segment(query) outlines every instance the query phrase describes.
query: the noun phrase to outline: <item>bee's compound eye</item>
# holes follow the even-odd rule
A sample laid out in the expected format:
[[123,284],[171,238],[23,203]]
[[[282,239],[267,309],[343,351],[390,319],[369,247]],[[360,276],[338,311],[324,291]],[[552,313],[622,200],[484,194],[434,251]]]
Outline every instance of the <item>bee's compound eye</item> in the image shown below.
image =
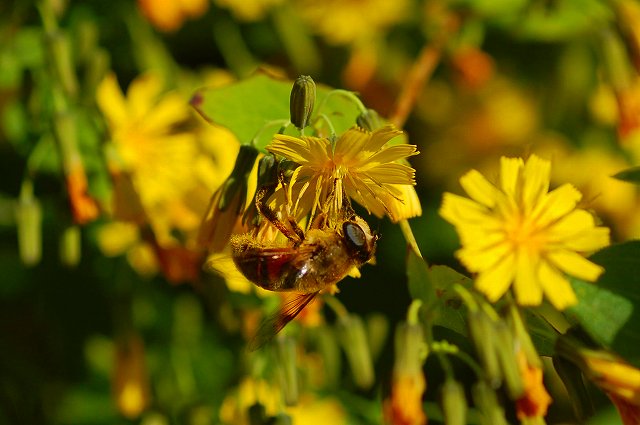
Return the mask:
[[357,224],[353,222],[344,222],[343,227],[344,236],[346,241],[352,248],[359,249],[366,246],[366,242],[367,243],[365,234],[361,227]]

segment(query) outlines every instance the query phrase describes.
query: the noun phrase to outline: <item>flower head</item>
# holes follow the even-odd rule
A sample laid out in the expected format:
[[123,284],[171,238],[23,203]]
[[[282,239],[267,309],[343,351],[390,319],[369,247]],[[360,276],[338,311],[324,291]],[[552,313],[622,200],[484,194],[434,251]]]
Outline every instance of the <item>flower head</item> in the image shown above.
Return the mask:
[[357,128],[348,129],[333,145],[329,139],[316,137],[305,137],[299,138],[286,135],[276,135],[266,150],[299,164],[291,179],[294,195],[292,201],[306,211],[311,210],[312,214],[333,196],[330,208],[338,212],[346,201],[342,199],[343,189],[347,196],[355,200],[377,216],[382,216],[386,213],[394,221],[419,215],[421,211],[413,189],[415,170],[409,166],[395,161],[403,160],[418,153],[415,145],[399,144],[388,146],[387,142],[403,133],[390,125],[372,132]]
[[471,199],[448,193],[444,194],[440,215],[454,225],[461,239],[462,248],[455,254],[470,271],[477,273],[476,288],[483,293],[492,301],[497,301],[513,283],[517,302],[523,305],[540,305],[544,293],[556,308],[561,309],[576,303],[576,297],[564,274],[568,274],[587,281],[595,281],[603,271],[601,267],[587,260],[579,254],[597,250],[609,244],[609,228],[597,227],[592,214],[576,207],[582,196],[572,185],[565,184],[549,193],[550,162],[533,155],[526,162],[519,158],[501,158],[500,185],[492,184],[476,170],[469,171],[459,181]]
[[329,43],[338,45],[345,44],[354,44],[365,39],[373,38],[381,31],[402,20],[407,14],[409,3],[405,0],[394,1],[376,0],[332,0],[319,2],[310,0],[298,0],[297,5],[303,18],[313,30],[323,36]]
[[207,10],[210,3],[206,0],[138,0],[138,7],[147,20],[155,27],[164,32],[172,32],[179,29],[187,18],[197,18],[203,15]]

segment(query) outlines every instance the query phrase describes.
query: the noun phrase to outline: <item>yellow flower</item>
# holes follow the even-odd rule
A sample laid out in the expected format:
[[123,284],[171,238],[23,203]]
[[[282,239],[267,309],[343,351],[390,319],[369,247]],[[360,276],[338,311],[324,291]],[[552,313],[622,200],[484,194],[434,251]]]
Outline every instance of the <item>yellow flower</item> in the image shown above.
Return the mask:
[[459,181],[471,199],[445,192],[440,215],[454,225],[461,239],[462,248],[455,254],[470,271],[477,273],[476,288],[492,301],[497,301],[513,283],[517,302],[523,305],[540,305],[544,293],[556,308],[563,309],[577,302],[576,297],[564,274],[568,274],[587,281],[595,281],[603,271],[601,267],[587,260],[579,254],[599,249],[609,244],[609,229],[596,226],[594,218],[589,212],[575,207],[582,196],[573,186],[566,184],[548,193],[551,163],[533,155],[525,162],[519,158],[501,158],[500,186],[492,184],[476,170],[469,171]]
[[206,0],[138,0],[138,6],[145,17],[153,26],[162,31],[167,32],[171,32],[175,31],[181,27],[187,18],[196,18],[202,16],[207,10],[210,3]]
[[338,211],[343,207],[342,188],[352,198],[379,217],[386,213],[394,222],[421,214],[420,204],[412,187],[415,183],[415,170],[407,165],[395,162],[417,154],[416,146],[406,144],[386,145],[389,141],[403,133],[391,126],[386,126],[371,133],[359,128],[353,128],[345,132],[335,143],[335,147],[327,138],[311,137],[298,138],[286,135],[276,135],[267,150],[299,164],[291,179],[291,186],[296,185],[296,195],[291,199],[305,211],[311,210],[312,216],[318,207],[323,207],[329,196],[335,190],[335,195],[331,207]]
[[405,0],[390,1],[386,0],[329,0],[325,1],[299,0],[297,2],[302,17],[313,30],[321,35],[331,44],[347,44],[373,38],[381,31],[402,20],[407,15],[409,3]]
[[131,173],[134,185],[145,208],[175,198],[193,184],[194,172],[193,162],[198,153],[196,135],[192,132],[173,130],[179,126],[185,124],[192,115],[185,98],[176,92],[162,94],[163,86],[162,81],[155,74],[147,74],[136,79],[131,83],[125,99],[114,74],[109,74],[100,84],[97,90],[97,102],[107,120],[112,142],[115,147],[124,171]]
[[229,158],[237,152],[239,144],[230,132],[211,125],[196,117],[188,104],[188,97],[175,91],[163,92],[162,81],[152,73],[135,79],[131,84],[125,97],[119,88],[115,75],[111,74],[100,83],[97,92],[97,102],[106,119],[111,138],[107,151],[107,163],[113,179],[113,198],[112,215],[118,225],[105,226],[100,237],[101,245],[109,255],[125,253],[136,270],[146,275],[159,268],[169,280],[177,282],[193,280],[200,269],[200,261],[196,243],[197,230],[205,212],[209,196],[231,171]]

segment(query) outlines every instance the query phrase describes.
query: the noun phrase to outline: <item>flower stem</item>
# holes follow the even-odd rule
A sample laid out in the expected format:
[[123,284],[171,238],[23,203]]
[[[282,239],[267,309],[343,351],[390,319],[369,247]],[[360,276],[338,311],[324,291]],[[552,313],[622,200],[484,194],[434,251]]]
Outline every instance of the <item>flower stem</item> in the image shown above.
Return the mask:
[[324,299],[325,303],[335,312],[336,316],[341,317],[346,317],[348,316],[348,312],[347,310],[341,302],[334,296],[325,296]]

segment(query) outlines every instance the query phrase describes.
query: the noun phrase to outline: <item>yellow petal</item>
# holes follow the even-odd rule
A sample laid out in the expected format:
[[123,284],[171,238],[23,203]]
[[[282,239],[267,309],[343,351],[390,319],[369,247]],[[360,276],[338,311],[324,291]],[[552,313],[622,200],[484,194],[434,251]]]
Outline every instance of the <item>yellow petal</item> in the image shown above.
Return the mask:
[[128,117],[127,105],[124,97],[114,73],[109,73],[100,83],[96,91],[96,102],[112,128],[119,128],[127,121]]
[[363,164],[360,168],[364,170],[379,164],[383,164],[407,158],[407,157],[419,154],[415,145],[402,144],[382,149],[367,158],[363,159]]
[[415,184],[415,178],[414,180],[415,170],[414,169],[403,164],[393,163],[388,163],[386,164],[382,164],[370,169],[364,173],[365,176],[378,183],[383,184],[411,185]]
[[482,246],[476,246],[472,248],[465,244],[463,249],[459,250],[457,254],[459,258],[468,270],[472,272],[482,272],[489,269],[496,264],[496,262],[508,255],[511,248],[508,244],[486,241],[486,243],[482,243]]
[[384,146],[387,142],[396,137],[403,134],[403,132],[390,125],[389,125],[376,130],[371,134],[370,139],[367,144],[367,149],[374,151],[376,151]]
[[353,161],[356,158],[364,151],[373,151],[367,147],[367,143],[371,140],[370,134],[364,130],[357,128],[351,128],[341,135],[341,136],[336,142],[334,152],[335,158],[341,158],[342,161],[347,162]]
[[495,206],[496,200],[499,195],[499,190],[480,173],[476,170],[471,170],[460,178],[460,183],[463,188],[470,197],[477,202],[489,208],[493,208]]
[[546,195],[542,201],[533,209],[530,216],[535,217],[541,227],[546,226],[568,214],[575,208],[577,203],[582,198],[582,194],[570,184],[564,184]]
[[387,204],[390,211],[390,219],[394,222],[419,216],[422,214],[422,209],[420,200],[413,186],[405,185],[396,186],[402,192],[401,196],[402,202],[401,202],[394,198],[386,195],[383,198],[383,202]]
[[265,148],[268,152],[280,155],[292,161],[302,165],[306,164],[311,158],[310,152],[308,147],[308,143],[299,138],[287,135],[277,134],[269,145]]
[[140,123],[143,131],[153,134],[166,134],[176,125],[189,118],[190,112],[182,97],[176,93],[174,93],[163,96],[161,100],[152,106],[152,109],[147,112],[144,121]]
[[560,218],[559,220],[551,224],[548,230],[547,239],[551,242],[564,242],[573,238],[577,234],[579,234],[594,228],[595,226],[595,222],[592,214],[584,210],[574,210]]
[[559,269],[570,275],[590,282],[595,281],[604,272],[604,268],[591,262],[580,255],[574,252],[566,250],[557,250],[547,254],[548,259]]
[[543,196],[548,192],[550,177],[551,163],[538,157],[535,155],[531,155],[525,165],[523,173],[523,181],[522,198],[524,207],[526,212],[530,212],[534,206],[538,204]]
[[520,171],[524,165],[524,164],[521,158],[513,158],[501,157],[500,177],[501,187],[504,192],[510,197],[514,198],[516,195],[516,189],[518,186],[520,175]]
[[491,218],[486,208],[478,203],[463,197],[449,193],[444,193],[443,199],[439,213],[443,218],[458,227],[462,228],[467,225],[477,223],[486,224]]
[[490,301],[495,302],[505,293],[513,281],[515,269],[515,264],[514,255],[510,254],[506,257],[498,261],[494,266],[479,274],[475,282],[475,286],[477,290],[485,294]]
[[539,256],[521,249],[516,256],[517,260],[514,287],[517,303],[521,305],[539,305],[542,301],[542,288],[537,279],[537,269],[539,265]]
[[580,252],[592,252],[608,246],[610,242],[610,229],[602,227],[597,227],[581,233],[564,242],[564,247],[568,249]]
[[554,307],[560,311],[577,303],[577,298],[569,282],[564,277],[562,273],[545,261],[542,261],[538,273],[538,278],[541,285],[546,296]]
[[157,97],[162,89],[162,82],[160,78],[153,74],[145,74],[135,79],[130,85],[127,91],[127,97],[129,105],[129,119],[140,119],[145,118],[145,114],[152,109]]

